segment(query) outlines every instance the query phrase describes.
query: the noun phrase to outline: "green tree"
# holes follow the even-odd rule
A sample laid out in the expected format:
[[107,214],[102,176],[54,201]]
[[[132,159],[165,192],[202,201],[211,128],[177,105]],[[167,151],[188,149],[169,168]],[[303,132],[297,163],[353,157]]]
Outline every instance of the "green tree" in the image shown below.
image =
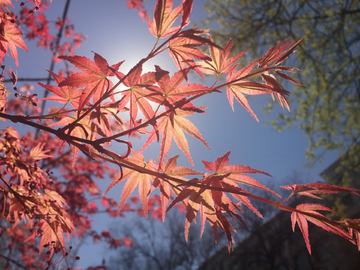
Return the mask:
[[[305,0],[229,0],[225,1],[211,0],[206,3],[204,7],[208,14],[204,24],[217,23],[219,27],[212,32],[214,40],[224,46],[229,39],[233,39],[233,47],[240,50],[250,48],[247,54],[247,60],[252,61],[270,46],[285,38],[291,37],[296,40],[306,35],[306,40],[299,46],[296,55],[296,64],[301,70],[302,81],[307,87],[297,85],[291,90],[292,114],[280,113],[278,118],[271,122],[280,131],[297,123],[309,138],[309,146],[306,152],[310,165],[320,159],[326,150],[337,150],[348,155],[343,158],[343,164],[351,167],[352,171],[360,172],[360,164],[358,154],[360,150],[360,75],[359,71],[360,61],[360,2],[349,0],[340,1],[332,0],[309,1]],[[272,110],[273,102],[265,108],[267,112]]]

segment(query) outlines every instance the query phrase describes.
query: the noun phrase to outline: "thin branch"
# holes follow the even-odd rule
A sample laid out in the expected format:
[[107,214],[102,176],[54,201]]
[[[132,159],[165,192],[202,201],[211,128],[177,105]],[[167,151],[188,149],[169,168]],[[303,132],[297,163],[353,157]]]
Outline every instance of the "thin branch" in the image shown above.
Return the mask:
[[[48,83],[49,79],[49,78],[17,78],[18,83],[20,81],[45,81],[47,81]],[[4,80],[3,82],[5,83],[12,82],[11,80]],[[50,79],[50,81],[52,81],[55,79],[51,78]]]
[[[54,49],[51,63],[50,68],[49,70],[52,71],[54,70],[55,63],[54,59],[58,52],[58,50],[64,27],[67,15],[68,10],[69,8],[70,0],[67,0],[63,13],[62,20],[63,23],[62,24],[57,35],[55,49]],[[51,74],[49,73],[46,81],[48,85],[49,85],[52,80],[53,80]],[[41,106],[42,111],[44,111],[46,102],[44,100],[42,103],[42,108]],[[46,98],[49,92],[50,91],[46,90],[44,92],[44,98]],[[36,130],[35,138],[37,138],[39,133],[39,129]]]
[[20,267],[26,270],[27,268],[24,266],[20,264],[16,261],[0,253],[0,257],[3,258],[19,267]]

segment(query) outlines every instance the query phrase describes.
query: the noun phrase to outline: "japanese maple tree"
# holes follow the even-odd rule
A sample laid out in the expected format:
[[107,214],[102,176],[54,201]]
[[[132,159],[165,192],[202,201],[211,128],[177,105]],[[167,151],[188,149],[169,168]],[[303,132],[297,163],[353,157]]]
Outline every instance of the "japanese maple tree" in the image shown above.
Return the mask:
[[[247,95],[270,94],[284,108],[290,109],[286,98],[290,93],[277,81],[279,77],[294,83],[299,83],[285,73],[297,72],[297,68],[285,66],[285,61],[303,39],[297,41],[285,40],[269,50],[264,56],[246,66],[238,66],[238,62],[245,50],[230,58],[231,39],[223,49],[215,43],[208,31],[197,28],[188,28],[193,0],[184,0],[175,8],[172,0],[157,0],[152,18],[146,13],[142,5],[143,1],[128,1],[128,7],[137,9],[147,22],[150,33],[155,36],[153,49],[129,70],[122,69],[122,62],[110,63],[95,51],[93,60],[74,54],[74,46],[80,46],[85,37],[75,31],[73,26],[66,16],[56,22],[58,36],[50,35],[46,13],[47,1],[35,0],[24,3],[13,3],[9,0],[2,0],[0,10],[0,60],[11,54],[17,67],[24,59],[18,59],[17,49],[28,50],[24,38],[37,40],[39,46],[52,51],[54,61],[66,61],[79,70],[56,73],[50,69],[48,83],[37,82],[46,93],[40,100],[41,88],[32,94],[32,86],[16,89],[17,76],[10,67],[2,65],[0,88],[0,118],[11,126],[0,130],[1,233],[7,235],[9,248],[19,243],[22,262],[26,269],[48,268],[65,261],[69,269],[68,258],[75,256],[64,238],[90,236],[97,240],[107,241],[111,248],[121,244],[122,240],[113,238],[108,230],[97,234],[91,227],[90,217],[99,210],[94,200],[99,200],[110,216],[123,215],[124,211],[138,211],[129,206],[128,200],[137,188],[143,215],[148,216],[155,197],[160,206],[156,216],[165,221],[166,212],[175,206],[181,206],[185,211],[185,238],[191,224],[199,219],[202,232],[207,221],[213,229],[216,243],[219,229],[226,233],[229,251],[234,242],[232,237],[236,222],[246,226],[246,218],[242,215],[244,207],[249,208],[262,219],[262,215],[249,200],[254,199],[291,213],[292,226],[299,225],[310,254],[311,252],[308,230],[308,222],[339,235],[360,247],[360,220],[331,220],[318,211],[333,211],[320,204],[301,204],[294,208],[285,205],[286,201],[295,194],[319,198],[316,194],[347,192],[359,195],[359,190],[318,183],[285,186],[292,193],[285,199],[249,175],[268,173],[242,165],[231,164],[229,151],[214,161],[203,161],[205,172],[177,165],[178,156],[168,157],[173,139],[193,167],[194,163],[185,133],[194,137],[210,148],[198,129],[188,118],[194,114],[205,114],[205,107],[196,107],[193,101],[214,93],[226,94],[232,108],[236,99],[257,121],[256,116],[246,99]],[[143,72],[144,63],[167,51],[179,70],[172,75],[157,64],[151,72]],[[202,77],[206,74],[215,76],[215,83],[209,86],[191,82],[188,76],[190,72]],[[142,151],[157,140],[159,146],[159,156],[147,160]],[[121,181],[125,183],[120,198],[106,197],[107,192]],[[258,188],[274,195],[274,201],[249,193],[246,187]],[[104,194],[98,186],[96,180],[104,177],[113,179]],[[137,136],[148,138],[141,149],[133,149],[131,139]],[[37,131],[22,134],[10,123],[21,123]],[[111,144],[123,144],[126,153],[117,153]],[[45,104],[48,100],[58,105],[45,110]],[[11,10],[16,4],[20,12],[17,16]],[[64,31],[67,41],[62,43],[60,39]],[[60,259],[54,262],[54,254],[61,254]],[[226,81],[218,82],[221,75],[226,77]],[[132,246],[127,237],[123,244]],[[208,54],[199,48],[207,48]]]

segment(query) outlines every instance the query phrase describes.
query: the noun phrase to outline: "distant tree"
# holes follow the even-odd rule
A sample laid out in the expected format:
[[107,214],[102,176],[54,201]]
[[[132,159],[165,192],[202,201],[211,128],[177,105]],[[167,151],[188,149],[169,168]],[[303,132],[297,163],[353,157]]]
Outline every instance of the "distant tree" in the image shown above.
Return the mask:
[[[212,26],[211,34],[216,42],[225,45],[229,39],[233,39],[233,47],[239,50],[248,49],[248,61],[253,61],[270,46],[289,37],[298,39],[306,35],[305,41],[297,47],[296,64],[301,71],[302,82],[308,87],[296,85],[289,100],[293,103],[291,114],[280,113],[278,118],[272,121],[276,129],[282,130],[296,123],[304,131],[309,138],[309,146],[306,152],[307,157],[311,160],[310,164],[322,157],[324,151],[337,149],[352,155],[360,152],[360,72],[360,2],[352,0],[341,1],[331,0],[310,1],[306,0],[209,0],[203,8],[209,13],[205,23]],[[359,158],[350,162],[347,158],[347,166],[351,165],[353,169],[360,171],[360,165]],[[270,103],[266,109],[271,111],[274,103]],[[219,28],[213,27],[216,22]]]
[[121,227],[117,224],[110,230],[111,234],[117,236],[121,239],[127,239],[128,242],[118,247],[116,253],[110,259],[108,269],[117,270],[143,270],[147,269],[152,270],[185,270],[196,269],[213,255],[220,248],[227,245],[225,234],[219,235],[219,244],[214,246],[214,239],[212,236],[212,230],[210,226],[206,226],[202,238],[199,238],[201,228],[198,226],[191,226],[189,232],[188,241],[185,240],[184,233],[184,213],[177,211],[171,211],[167,216],[163,224],[159,218],[161,216],[150,215],[148,219],[144,217],[134,216],[131,218],[127,218],[127,222],[123,222]]

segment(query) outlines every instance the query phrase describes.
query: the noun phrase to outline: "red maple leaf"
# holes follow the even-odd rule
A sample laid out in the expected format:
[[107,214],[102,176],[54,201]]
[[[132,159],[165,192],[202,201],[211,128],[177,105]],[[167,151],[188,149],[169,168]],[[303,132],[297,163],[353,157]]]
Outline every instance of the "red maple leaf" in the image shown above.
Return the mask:
[[187,84],[181,85],[185,78],[182,70],[176,73],[170,78],[167,72],[156,66],[156,75],[158,87],[153,87],[153,94],[147,98],[150,100],[160,104],[165,105],[168,111],[167,115],[161,117],[156,126],[150,133],[148,139],[140,151],[141,152],[162,134],[161,149],[161,154],[160,161],[163,162],[171,146],[173,137],[178,146],[186,155],[190,163],[194,166],[189,150],[188,144],[183,131],[203,142],[205,146],[209,147],[205,140],[201,135],[197,128],[187,119],[184,117],[192,115],[195,112],[203,112],[202,108],[196,108],[191,103],[186,101],[186,98],[199,94],[213,91],[213,89],[199,84]]
[[[83,108],[88,103],[91,98],[93,98],[93,102],[95,103],[102,98],[104,99],[104,92],[112,88],[112,82],[106,78],[109,76],[115,76],[113,70],[117,71],[120,66],[123,62],[113,65],[109,67],[108,63],[103,57],[96,53],[94,53],[94,62],[85,57],[79,56],[59,56],[60,59],[66,60],[73,64],[74,66],[83,71],[83,73],[76,73],[72,74],[59,83],[59,87],[70,86],[78,88],[85,87],[82,92],[79,102],[78,112],[80,112]],[[107,93],[107,97],[114,99],[111,93]]]
[[119,80],[123,80],[123,84],[130,88],[122,91],[122,97],[120,103],[119,101],[118,110],[120,111],[130,102],[130,128],[133,128],[135,124],[138,111],[138,107],[143,114],[149,121],[154,115],[153,109],[147,99],[147,97],[152,95],[153,93],[151,90],[156,81],[155,76],[155,72],[149,72],[142,75],[142,65],[139,65],[130,75],[124,79],[125,75],[119,72],[116,72],[116,76],[117,76]]
[[360,251],[360,219],[355,219],[349,220],[351,219],[346,219],[344,220],[345,224],[349,226],[349,228],[348,228],[350,236],[353,236],[353,234],[355,235],[354,238],[355,238],[353,242],[358,246],[358,250]]
[[0,50],[2,50],[5,54],[7,51],[7,47],[9,46],[12,55],[15,61],[16,65],[17,67],[18,65],[18,60],[17,47],[24,49],[28,52],[28,49],[23,39],[22,38],[22,32],[17,28],[15,23],[13,23],[8,20],[3,20],[0,24],[0,30],[1,28],[0,35]]
[[[230,252],[231,243],[234,243],[233,239],[231,235],[231,231],[237,232],[224,214],[226,212],[235,222],[235,219],[242,223],[245,227],[245,223],[237,211],[238,210],[242,212],[242,209],[230,200],[224,192],[220,197],[214,196],[214,190],[208,189],[209,185],[204,182],[210,179],[206,177],[201,180],[196,179],[196,178],[189,181],[189,185],[194,184],[201,185],[200,187],[188,186],[183,189],[169,206],[167,210],[169,210],[180,201],[185,205],[186,216],[185,231],[185,239],[188,240],[188,234],[190,225],[195,219],[198,213],[200,213],[201,229],[201,236],[203,233],[206,220],[209,222],[213,229],[216,244],[218,241],[217,227],[224,231],[228,240],[228,247]],[[216,185],[219,179],[215,176],[212,180],[214,180],[212,187],[221,187]],[[219,199],[221,199],[221,203],[219,203]]]
[[[265,172],[258,170],[252,168],[247,166],[241,165],[227,165],[229,161],[229,157],[230,151],[223,156],[216,159],[215,163],[204,161],[202,161],[204,165],[206,170],[211,171],[215,171],[214,176],[210,175],[208,179],[203,183],[211,186],[216,185],[216,187],[223,188],[242,203],[246,205],[250,209],[260,217],[262,218],[262,216],[251,203],[249,199],[246,196],[235,193],[230,190],[245,192],[248,192],[242,188],[238,184],[242,185],[249,186],[261,189],[271,193],[281,198],[279,194],[263,185],[256,180],[251,177],[243,174],[261,173],[270,176],[270,175]],[[221,199],[220,201],[222,191],[212,190],[212,195],[215,201],[216,202],[221,203]]]
[[159,134],[162,134],[161,146],[160,155],[160,161],[163,162],[171,147],[172,139],[174,139],[177,145],[184,153],[187,157],[192,166],[194,166],[193,160],[192,160],[187,140],[183,132],[184,131],[190,135],[201,141],[206,147],[210,149],[209,145],[207,143],[193,123],[184,117],[191,116],[194,112],[177,109],[176,108],[175,112],[171,112],[168,116],[163,117],[158,121],[156,129],[153,129],[150,133],[148,138],[144,145],[139,152],[141,152],[150,145],[153,141],[157,139]]
[[[186,70],[176,72],[170,79],[170,77],[167,71],[163,70],[158,66],[155,66],[156,74],[155,72],[157,83],[160,87],[152,87],[152,94],[148,96],[148,99],[159,104],[164,105],[168,107],[171,105],[175,105],[175,103],[186,98],[199,94],[213,91],[213,89],[200,84],[194,84],[196,83],[188,84],[183,84],[185,77],[190,70],[191,69],[184,69]],[[189,108],[194,107],[190,102],[185,102],[182,108],[186,107]]]
[[227,77],[227,95],[230,105],[234,111],[233,100],[234,96],[238,102],[258,121],[259,121],[255,114],[250,107],[244,94],[251,95],[274,94],[278,94],[278,93],[282,96],[288,95],[290,93],[282,88],[277,88],[263,83],[255,82],[247,80],[241,78],[246,78],[257,63],[256,61],[236,72],[235,68],[231,71]]
[[274,75],[269,72],[264,72],[264,74],[261,74],[261,76],[266,83],[266,84],[270,89],[274,91],[275,92],[270,93],[274,101],[275,97],[276,96],[281,107],[284,109],[284,106],[290,113],[290,107],[287,101],[285,96],[290,94],[289,93],[289,92],[283,88]]
[[272,64],[278,65],[288,58],[289,55],[294,52],[295,48],[305,39],[305,36],[299,40],[295,43],[296,42],[290,42],[291,38],[286,39],[285,41],[281,42],[272,48],[268,50],[266,54],[261,58],[259,60],[259,67],[266,67]]
[[29,158],[36,160],[39,160],[50,157],[54,157],[51,155],[45,154],[51,150],[43,150],[45,143],[40,143],[38,144],[32,148],[29,154]]
[[[128,168],[124,168],[122,172],[115,176],[115,177],[106,190],[105,195],[112,187],[126,179],[128,179],[124,185],[118,210],[120,212],[127,199],[132,193],[138,185],[139,194],[143,207],[145,216],[148,217],[148,197],[150,189],[150,181],[153,181],[154,177],[148,174]],[[137,152],[132,150],[133,156],[128,156],[125,160],[144,168],[145,167],[155,170],[157,169],[152,166],[152,161],[144,162],[144,156]]]
[[321,198],[313,194],[331,194],[343,192],[347,192],[356,195],[360,196],[359,195],[360,190],[358,189],[353,188],[336,186],[324,183],[309,183],[304,185],[298,184],[289,185],[285,186],[279,186],[282,188],[290,190],[294,193],[298,194],[303,195],[314,198],[320,199]]
[[185,238],[187,234],[190,225],[200,210],[200,215],[202,230],[204,230],[205,221],[207,220],[213,228],[215,238],[217,242],[217,227],[220,227],[227,235],[229,251],[232,241],[231,231],[236,231],[223,213],[226,212],[234,221],[236,220],[245,225],[243,220],[237,211],[244,212],[240,207],[229,199],[225,192],[229,193],[241,203],[245,205],[260,217],[263,217],[251,203],[247,196],[249,192],[239,186],[241,184],[257,188],[262,189],[280,197],[277,193],[269,189],[254,179],[243,174],[252,173],[261,173],[269,175],[265,172],[253,169],[247,166],[237,165],[227,165],[229,161],[228,157],[231,152],[227,152],[224,156],[217,158],[215,163],[203,161],[206,170],[215,172],[207,175],[201,180],[195,179],[189,181],[189,185],[182,190],[168,208],[168,210],[181,201],[186,205],[186,211]]
[[[225,74],[230,72],[233,68],[237,60],[245,54],[246,50],[241,52],[235,56],[228,58],[230,53],[232,44],[232,40],[229,40],[226,46],[220,51],[217,47],[213,46],[209,46],[210,53],[211,59],[209,60],[205,59],[202,61],[196,63],[201,66],[198,68],[203,72],[207,74]],[[209,40],[213,41],[210,35]]]
[[297,223],[303,235],[309,254],[311,255],[311,250],[309,238],[308,225],[308,221],[325,230],[335,233],[352,242],[354,242],[350,234],[338,226],[321,214],[315,210],[320,210],[334,212],[336,212],[322,205],[316,204],[299,204],[295,209],[299,211],[295,211],[291,214],[292,228],[295,232],[295,227],[296,223]]
[[180,33],[169,41],[169,53],[171,57],[172,57],[179,70],[185,70],[186,66],[192,69],[198,73],[202,77],[204,77],[197,65],[197,63],[192,59],[199,59],[211,61],[211,58],[207,55],[199,50],[197,47],[201,46],[207,43],[209,43],[216,46],[212,41],[198,35],[206,32],[202,30],[193,29],[189,29]]
[[[77,89],[76,87],[70,86],[57,87],[52,85],[46,85],[39,82],[38,83],[39,85],[43,87],[47,90],[54,94],[54,96],[52,96],[40,99],[39,101],[45,100],[49,100],[61,103],[70,103],[74,108],[78,109],[79,105],[79,100],[82,93],[82,91]],[[56,83],[59,85],[61,81],[65,80],[64,79],[63,77],[58,75],[51,71],[48,72],[53,76],[53,77]]]
[[168,36],[176,32],[181,29],[181,26],[171,27],[177,18],[181,13],[183,9],[183,5],[180,5],[173,10],[173,0],[160,0],[162,1],[157,1],[155,6],[154,13],[154,20],[152,23],[147,13],[146,16],[150,33],[159,38],[163,38]]
[[[273,72],[288,80],[302,85],[296,81],[292,79],[288,76],[278,71],[279,70],[295,72],[296,68],[277,66],[286,59],[303,40],[304,37],[295,43],[291,41],[289,44],[290,39],[285,40],[268,51],[263,57],[238,71],[234,68],[232,69],[227,77],[227,94],[230,105],[233,109],[233,98],[235,97],[242,106],[258,121],[256,116],[250,107],[244,94],[251,95],[271,94],[273,98],[277,97],[282,108],[286,107],[290,112],[290,108],[286,99],[289,92],[283,88],[271,72]],[[260,74],[265,83],[260,83],[246,80],[249,78]],[[251,72],[256,65],[259,65],[255,71]]]
[[[180,156],[177,155],[167,160],[166,164],[159,159],[158,161],[159,165],[159,171],[169,176],[176,177],[185,181],[189,181],[183,176],[198,175],[203,175],[203,173],[198,172],[186,167],[182,166],[177,166],[177,158]],[[178,183],[170,180],[163,180],[162,178],[156,177],[153,182],[153,186],[159,188],[160,192],[160,200],[161,216],[164,223],[165,215],[168,203],[170,201],[171,191],[176,195],[178,195],[180,191],[177,187]]]

